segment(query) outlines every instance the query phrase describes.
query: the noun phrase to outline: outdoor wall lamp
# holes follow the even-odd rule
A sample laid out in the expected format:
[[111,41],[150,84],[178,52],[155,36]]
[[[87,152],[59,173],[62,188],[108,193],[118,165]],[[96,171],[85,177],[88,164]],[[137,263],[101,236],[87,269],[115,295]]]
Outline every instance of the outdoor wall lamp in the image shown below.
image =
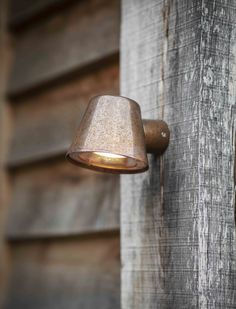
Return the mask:
[[73,163],[82,167],[104,172],[121,174],[140,173],[146,171],[148,167],[147,153],[152,153],[158,155],[163,154],[169,143],[169,137],[170,133],[167,125],[164,121],[158,120],[142,120],[140,108],[139,104],[133,100],[119,96],[103,95],[92,98],[89,104],[81,122],[75,139],[65,156]]

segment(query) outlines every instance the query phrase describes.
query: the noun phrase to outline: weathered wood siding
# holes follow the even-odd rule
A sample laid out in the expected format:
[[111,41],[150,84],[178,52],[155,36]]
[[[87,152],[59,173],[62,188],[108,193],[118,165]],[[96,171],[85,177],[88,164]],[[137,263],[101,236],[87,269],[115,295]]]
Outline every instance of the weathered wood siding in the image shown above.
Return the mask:
[[35,1],[29,0],[9,0],[8,7],[9,5],[9,24],[13,29],[21,27],[33,20],[40,17],[43,18],[50,10],[54,10],[59,7],[59,8],[70,1],[75,1],[73,0],[33,0]]
[[119,308],[120,301],[119,288],[119,237],[116,235],[107,235],[102,238],[98,237],[94,237],[83,239],[63,240],[50,242],[28,242],[20,245],[15,244],[13,250],[13,275],[6,304],[5,309],[33,309],[52,308],[63,309],[67,308],[71,309],[112,308]]
[[119,179],[117,176],[93,172],[76,168],[72,165],[67,163],[64,159],[38,165],[33,168],[29,167],[22,168],[12,175],[13,183],[11,207],[9,211],[9,217],[7,229],[7,236],[11,239],[18,239],[36,237],[68,236],[76,234],[92,233],[102,231],[119,229]]
[[4,168],[4,162],[6,157],[7,151],[7,147],[9,139],[9,133],[11,125],[9,107],[7,104],[5,95],[6,91],[7,78],[9,69],[10,59],[10,49],[9,38],[7,32],[7,1],[3,0],[4,1],[0,1],[0,68],[1,66],[0,75],[0,308],[2,308],[5,301],[6,292],[8,283],[9,267],[8,249],[5,237],[5,230],[8,206],[9,190],[7,174]]
[[90,65],[118,53],[119,41],[119,0],[110,1],[106,0],[89,0],[87,1],[78,1],[73,10],[69,8],[62,10],[54,16],[39,22],[33,27],[29,27],[18,35],[15,42],[16,56],[9,84],[8,92],[12,96],[26,91],[30,88],[34,88],[40,85],[44,85],[50,81],[54,80]]
[[[0,214],[7,209],[7,218],[0,226],[4,233],[4,238],[0,240],[0,253],[6,253],[3,242],[7,243],[10,252],[8,260],[10,272],[8,289],[2,289],[6,286],[5,274],[2,270],[6,265],[0,259],[0,274],[5,276],[0,282],[0,302],[5,302],[1,308],[6,309],[83,308],[112,309],[120,308],[119,215],[119,177],[84,170],[72,165],[65,160],[65,154],[90,98],[95,95],[104,93],[119,94],[119,1],[98,0],[78,1],[49,0],[45,1],[11,0],[8,23],[11,32],[13,57],[9,81],[2,92],[4,98],[8,96],[7,108],[11,110],[12,119],[11,138],[3,137],[8,147],[7,156],[3,156],[3,149],[0,150],[0,158],[4,158],[4,167],[1,160],[1,180],[5,175],[9,179],[10,190],[6,192],[6,187],[1,185],[0,190],[4,188],[6,197],[10,191],[10,199],[0,196],[1,204]],[[9,132],[4,123],[4,132]],[[0,145],[4,140],[1,135]]]
[[150,170],[143,175],[123,176],[121,182],[122,266],[122,309],[165,308],[236,308],[235,232],[234,209],[234,192],[233,171],[235,127],[235,108],[236,36],[235,32],[236,14],[236,1],[191,1],[187,0],[171,1],[145,1],[122,0],[121,71],[121,94],[136,100],[140,103],[144,118],[161,118],[168,122],[171,132],[170,146],[162,158],[150,157]]
[[14,106],[14,116],[15,120],[14,129],[8,160],[9,167],[16,167],[28,163],[64,154],[67,150],[75,133],[75,131],[91,97],[101,93],[109,93],[118,94],[119,67],[116,60],[115,62],[104,64],[102,68],[94,70],[81,77],[76,77],[71,80],[55,86],[25,98],[19,98]]

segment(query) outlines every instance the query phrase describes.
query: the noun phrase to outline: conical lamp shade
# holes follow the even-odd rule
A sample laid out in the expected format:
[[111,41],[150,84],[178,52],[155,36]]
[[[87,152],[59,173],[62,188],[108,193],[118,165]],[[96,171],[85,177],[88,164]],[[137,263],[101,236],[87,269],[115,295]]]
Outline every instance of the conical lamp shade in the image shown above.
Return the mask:
[[124,97],[105,95],[95,97],[91,100],[78,129],[76,137],[67,154],[67,158],[74,163],[83,167],[110,173],[138,173],[148,170],[148,164],[146,152],[144,129],[139,105],[134,101]]

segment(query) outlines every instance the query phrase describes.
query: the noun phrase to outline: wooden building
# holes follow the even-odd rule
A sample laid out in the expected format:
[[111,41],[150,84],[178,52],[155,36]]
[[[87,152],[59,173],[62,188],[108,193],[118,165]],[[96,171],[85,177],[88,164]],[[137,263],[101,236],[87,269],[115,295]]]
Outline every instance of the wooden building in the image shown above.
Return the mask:
[[[117,309],[236,309],[235,175],[236,87],[236,2],[231,0],[121,0],[67,0],[1,0],[0,5],[0,165],[0,309]],[[163,119],[168,123],[171,133],[170,144],[163,157],[149,156],[149,170],[143,174],[116,176],[76,168],[65,161],[65,154],[91,96],[105,93],[126,96],[140,103],[143,118]]]
[[102,93],[119,94],[119,42],[120,14],[119,1],[100,0],[78,1],[37,1],[11,0],[1,4],[1,53],[1,65],[9,74],[1,72],[5,82],[1,84],[2,89],[1,108],[5,122],[3,130],[9,137],[2,139],[1,152],[6,167],[4,174],[5,181],[1,201],[1,214],[6,219],[1,218],[3,227],[1,234],[4,245],[1,249],[1,258],[1,282],[1,294],[2,308],[22,309],[36,308],[120,308],[120,254],[119,231],[119,177],[79,169],[66,162],[65,155],[90,97]]

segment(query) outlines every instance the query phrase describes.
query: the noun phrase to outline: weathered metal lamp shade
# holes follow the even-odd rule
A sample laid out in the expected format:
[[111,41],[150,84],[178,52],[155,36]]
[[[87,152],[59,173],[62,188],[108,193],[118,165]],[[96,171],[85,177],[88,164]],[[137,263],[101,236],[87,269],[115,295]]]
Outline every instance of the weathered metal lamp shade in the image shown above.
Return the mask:
[[[81,122],[75,139],[66,156],[71,162],[83,167],[100,171],[114,173],[137,173],[146,171],[148,168],[148,162],[147,157],[146,142],[151,146],[153,138],[156,139],[157,135],[162,139],[158,148],[161,152],[167,147],[169,139],[169,131],[167,125],[162,121],[150,121],[145,120],[143,125],[139,104],[134,101],[124,97],[104,95],[95,97],[91,100]],[[144,135],[149,133],[149,139]]]

